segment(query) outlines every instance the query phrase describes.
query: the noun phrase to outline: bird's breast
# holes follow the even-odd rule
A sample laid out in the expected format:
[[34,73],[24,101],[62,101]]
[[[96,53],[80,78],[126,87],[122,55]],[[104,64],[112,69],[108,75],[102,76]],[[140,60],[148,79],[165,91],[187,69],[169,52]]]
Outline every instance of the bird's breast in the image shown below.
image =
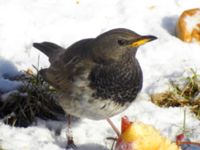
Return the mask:
[[64,93],[60,94],[59,100],[61,105],[66,112],[73,115],[78,117],[82,117],[96,120],[103,119],[113,116],[125,110],[135,98],[142,87],[142,73],[140,67],[135,69],[134,71],[127,68],[122,68],[118,67],[114,68],[103,68],[98,66],[90,70],[86,71],[81,74],[73,79],[72,89],[70,93]]
[[117,103],[110,98],[98,97],[93,96],[96,94],[97,90],[98,89],[94,88],[90,87],[91,81],[89,78],[90,73],[89,72],[85,72],[80,76],[75,78],[73,84],[73,92],[69,93],[61,93],[59,96],[59,102],[65,111],[66,112],[75,116],[80,117],[92,119],[94,120],[105,119],[109,117],[113,116],[125,110],[128,106],[128,104],[124,105],[122,105],[119,103]]
[[138,63],[137,65],[133,66],[121,66],[119,65],[113,66],[109,68],[97,68],[91,73],[90,78],[91,82],[90,86],[97,90],[96,91],[93,95],[95,98],[110,99],[116,103],[123,105],[127,104],[125,103],[130,103],[135,99],[137,95],[140,91],[142,87],[143,78],[142,71]]

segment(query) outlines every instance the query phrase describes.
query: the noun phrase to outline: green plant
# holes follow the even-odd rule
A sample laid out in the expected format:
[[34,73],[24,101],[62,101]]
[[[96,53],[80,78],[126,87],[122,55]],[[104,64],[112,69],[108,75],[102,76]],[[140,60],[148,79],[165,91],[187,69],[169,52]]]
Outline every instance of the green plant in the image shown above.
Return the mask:
[[177,83],[173,81],[171,81],[169,90],[166,91],[161,93],[156,93],[151,95],[151,101],[159,106],[164,107],[183,107],[185,106],[190,107],[191,111],[196,115],[199,120],[200,118],[200,76],[197,72],[192,69],[191,70],[191,75],[185,78],[183,78],[181,83]]

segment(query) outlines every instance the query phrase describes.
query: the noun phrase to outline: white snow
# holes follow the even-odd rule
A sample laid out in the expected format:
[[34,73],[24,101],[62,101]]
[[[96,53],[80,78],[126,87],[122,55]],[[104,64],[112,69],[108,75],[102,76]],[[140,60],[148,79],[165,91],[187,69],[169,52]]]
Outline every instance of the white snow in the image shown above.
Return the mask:
[[200,11],[198,11],[192,16],[188,16],[190,15],[186,16],[185,20],[184,20],[186,24],[186,27],[188,30],[190,34],[194,29],[199,30],[199,27],[197,26],[200,22]]
[[14,90],[20,86],[21,84],[21,82],[15,81],[11,81],[8,79],[6,78],[11,77],[13,77],[20,74],[20,73],[12,62],[4,59],[0,56],[0,92],[8,92],[12,90]]
[[[144,76],[144,86],[140,95],[134,103],[124,112],[112,118],[115,124],[120,128],[120,120],[123,115],[127,115],[132,120],[138,120],[154,126],[161,131],[161,133],[172,139],[181,131],[183,124],[183,112],[184,108],[160,108],[149,101],[148,93],[163,91],[169,87],[169,81],[181,76],[187,76],[187,72],[190,68],[194,68],[200,74],[200,45],[193,43],[191,44],[185,43],[175,37],[175,26],[179,15],[186,9],[188,9],[200,7],[199,1],[195,0],[167,0],[169,1],[153,0],[149,1],[145,0],[111,0],[107,1],[81,0],[17,0],[0,0],[0,91],[9,91],[14,89],[21,84],[7,80],[6,76],[10,76],[18,74],[20,70],[24,70],[33,66],[37,66],[38,58],[40,54],[40,66],[44,68],[49,65],[47,57],[32,47],[33,42],[51,41],[66,47],[79,39],[94,37],[101,33],[110,29],[119,27],[128,28],[140,34],[145,35],[151,34],[157,36],[158,40],[152,42],[140,47],[137,56],[143,70]],[[26,128],[22,128],[10,127],[0,122],[0,144],[7,150],[64,150],[66,145],[66,129],[65,122],[47,122],[39,120],[37,125]],[[95,121],[86,119],[82,119],[74,122],[73,129],[74,139],[80,150],[106,150],[110,148],[110,141],[106,141],[106,137],[115,136],[115,134],[105,120],[99,121]],[[191,131],[190,138],[195,141],[200,141],[200,121],[195,118],[187,108],[187,118],[186,122],[188,130]],[[57,134],[57,130],[60,130],[60,134]]]

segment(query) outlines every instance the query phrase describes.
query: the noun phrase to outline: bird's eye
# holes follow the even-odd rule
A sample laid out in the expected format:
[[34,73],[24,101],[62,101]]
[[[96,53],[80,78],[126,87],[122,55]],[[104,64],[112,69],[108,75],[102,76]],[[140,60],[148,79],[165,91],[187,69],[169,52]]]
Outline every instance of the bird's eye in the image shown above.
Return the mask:
[[128,43],[128,41],[123,39],[119,39],[121,40],[118,40],[118,44],[121,46],[129,44]]

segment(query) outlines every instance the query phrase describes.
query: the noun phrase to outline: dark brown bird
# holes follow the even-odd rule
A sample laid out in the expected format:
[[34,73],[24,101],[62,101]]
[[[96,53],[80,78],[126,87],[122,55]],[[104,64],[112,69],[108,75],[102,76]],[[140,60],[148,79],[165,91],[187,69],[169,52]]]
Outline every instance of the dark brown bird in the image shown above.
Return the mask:
[[33,46],[41,51],[49,57],[50,67],[46,69],[42,69],[40,72],[44,79],[59,91],[58,100],[63,109],[69,114],[79,117],[83,117],[96,120],[109,118],[125,110],[133,101],[142,88],[143,76],[139,63],[135,56],[136,56],[137,48],[141,45],[156,39],[156,36],[142,36],[128,29],[119,28],[111,30],[100,35],[95,38],[84,39],[76,42],[66,49],[63,48],[53,43],[48,42],[38,43],[34,43]]

